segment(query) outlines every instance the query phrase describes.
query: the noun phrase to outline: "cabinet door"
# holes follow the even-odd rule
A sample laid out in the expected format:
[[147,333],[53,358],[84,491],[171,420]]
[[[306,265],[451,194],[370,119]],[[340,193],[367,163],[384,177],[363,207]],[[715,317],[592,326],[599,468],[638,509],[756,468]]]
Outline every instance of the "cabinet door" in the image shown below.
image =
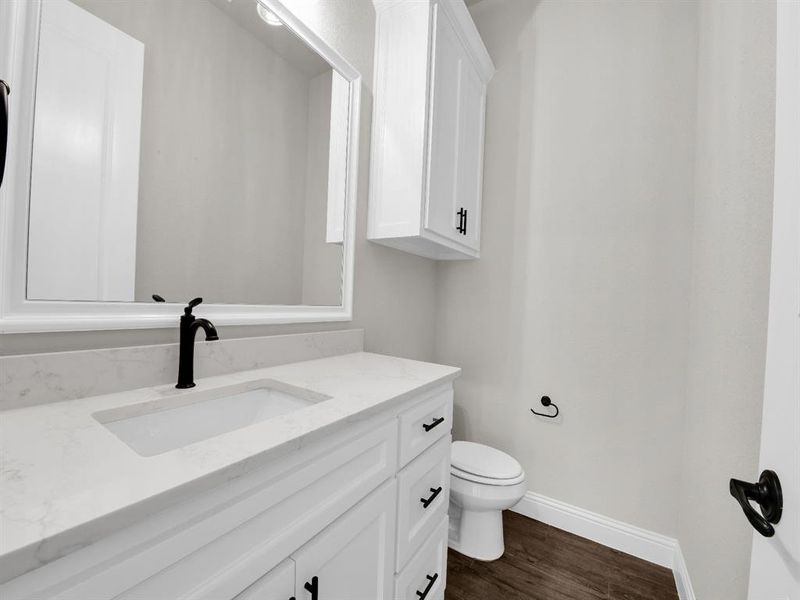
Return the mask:
[[462,207],[466,212],[463,223],[462,243],[477,251],[480,247],[480,232],[485,109],[485,91],[486,87],[472,63],[465,60],[462,64],[459,98],[459,136],[456,184],[457,194],[455,211]]
[[434,9],[434,33],[431,81],[431,104],[429,122],[428,179],[425,226],[428,231],[473,249],[478,250],[480,213],[479,203],[481,182],[484,104],[484,85],[467,55],[450,14],[437,4]]
[[390,600],[392,595],[395,530],[396,483],[393,478],[332,524],[293,555],[296,566],[296,582],[297,600]]
[[295,596],[295,565],[293,560],[287,559],[235,597],[234,600],[289,600]]

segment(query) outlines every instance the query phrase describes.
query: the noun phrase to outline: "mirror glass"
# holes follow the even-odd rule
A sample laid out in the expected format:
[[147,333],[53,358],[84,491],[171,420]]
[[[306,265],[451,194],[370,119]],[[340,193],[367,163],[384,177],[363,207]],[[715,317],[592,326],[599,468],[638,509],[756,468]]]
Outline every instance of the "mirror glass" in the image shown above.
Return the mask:
[[200,295],[208,303],[264,305],[341,305],[349,82],[265,7],[252,0],[42,0],[37,74],[27,261],[27,299],[44,301],[181,302]]

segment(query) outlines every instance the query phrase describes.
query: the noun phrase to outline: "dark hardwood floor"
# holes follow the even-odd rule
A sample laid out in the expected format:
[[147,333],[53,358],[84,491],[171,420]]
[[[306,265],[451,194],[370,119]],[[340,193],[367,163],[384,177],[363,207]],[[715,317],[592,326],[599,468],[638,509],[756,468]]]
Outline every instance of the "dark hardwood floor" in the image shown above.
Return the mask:
[[448,557],[448,572],[445,600],[678,600],[673,575],[670,570],[617,551],[506,510],[504,514],[505,554],[501,559],[489,563],[470,559],[450,549]]

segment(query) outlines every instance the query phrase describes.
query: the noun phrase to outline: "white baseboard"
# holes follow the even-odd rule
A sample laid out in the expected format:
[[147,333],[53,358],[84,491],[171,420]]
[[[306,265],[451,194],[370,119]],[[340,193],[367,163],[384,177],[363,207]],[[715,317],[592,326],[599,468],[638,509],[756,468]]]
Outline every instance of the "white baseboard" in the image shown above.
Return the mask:
[[673,570],[680,600],[695,600],[688,572],[677,540],[595,513],[529,491],[518,504],[511,509],[515,512],[606,546]]
[[675,560],[672,568],[678,593],[680,600],[697,600],[693,590],[688,571],[680,546],[676,544]]

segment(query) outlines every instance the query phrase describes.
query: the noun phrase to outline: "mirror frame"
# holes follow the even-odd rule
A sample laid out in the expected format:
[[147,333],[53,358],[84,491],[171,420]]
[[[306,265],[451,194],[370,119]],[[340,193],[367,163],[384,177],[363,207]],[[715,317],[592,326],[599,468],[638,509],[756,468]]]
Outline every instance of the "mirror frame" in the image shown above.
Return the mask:
[[[0,334],[33,332],[109,330],[175,327],[184,303],[39,301],[26,299],[28,220],[33,127],[41,0],[29,0],[25,2],[0,2],[0,77],[11,84],[8,151],[5,177],[0,193]],[[341,304],[337,306],[287,305],[203,304],[201,313],[219,326],[324,322],[352,320],[361,83],[361,74],[344,57],[321,38],[280,0],[258,0],[335,69],[349,82],[349,103],[342,277]]]

